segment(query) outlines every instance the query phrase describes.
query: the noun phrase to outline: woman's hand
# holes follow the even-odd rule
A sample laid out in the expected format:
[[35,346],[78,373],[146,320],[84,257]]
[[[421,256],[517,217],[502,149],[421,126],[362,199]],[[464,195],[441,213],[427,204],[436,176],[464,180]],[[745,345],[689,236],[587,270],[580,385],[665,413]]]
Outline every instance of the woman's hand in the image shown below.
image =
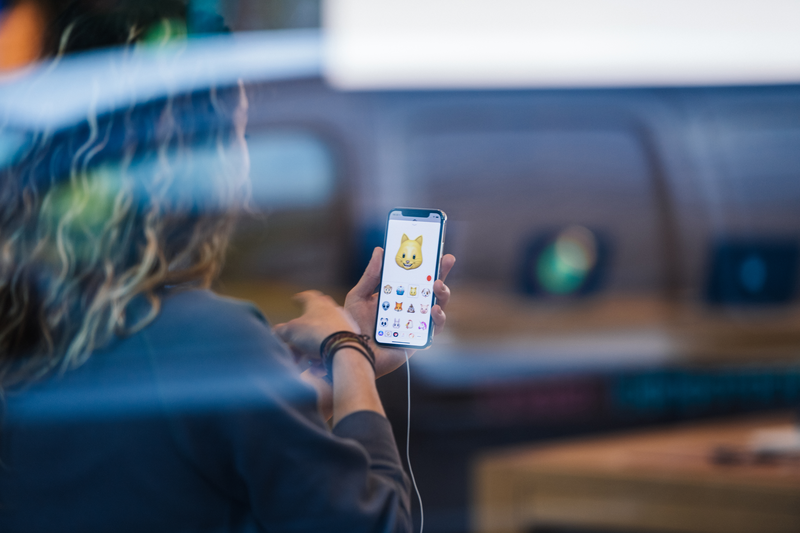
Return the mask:
[[285,323],[276,325],[273,329],[278,336],[294,351],[295,355],[315,363],[319,363],[319,352],[322,341],[331,334],[340,331],[350,331],[360,334],[361,330],[357,324],[346,310],[338,305],[332,298],[317,291],[304,291],[293,297],[302,305],[303,311],[301,316]]
[[324,339],[333,333],[341,331],[351,331],[358,334],[362,331],[346,310],[338,305],[328,296],[316,291],[305,291],[294,296],[304,308],[301,316],[283,324],[276,325],[273,330],[297,355],[315,364],[300,375],[301,379],[316,389],[318,409],[323,418],[328,419],[332,416],[334,424],[354,412],[368,410],[385,415],[375,384],[375,376],[371,363],[358,352],[351,348],[345,347],[338,350],[332,364],[332,377],[334,386],[320,377],[326,374],[319,360],[320,345]]
[[[383,256],[383,248],[377,247],[374,251],[371,259],[362,277],[353,289],[347,295],[344,307],[358,324],[362,331],[370,334],[374,331],[379,295],[373,291],[380,284],[381,263]],[[430,309],[436,333],[440,333],[445,328],[446,318],[444,310],[450,298],[450,289],[443,283],[455,262],[455,257],[449,253],[442,257],[440,268],[440,277],[434,284],[433,288],[437,303]],[[371,341],[371,346],[376,356],[376,378],[395,370],[405,362],[405,355],[404,350],[408,350],[409,356],[416,350],[410,349],[380,347]]]

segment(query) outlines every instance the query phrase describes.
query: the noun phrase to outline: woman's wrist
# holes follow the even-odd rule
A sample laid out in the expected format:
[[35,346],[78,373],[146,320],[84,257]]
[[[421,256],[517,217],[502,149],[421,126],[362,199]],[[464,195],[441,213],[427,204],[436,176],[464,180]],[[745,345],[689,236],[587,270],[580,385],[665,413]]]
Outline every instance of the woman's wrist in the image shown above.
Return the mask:
[[343,347],[337,354],[333,362],[333,421],[334,425],[347,416],[355,412],[369,410],[385,416],[375,382],[375,374],[371,364],[360,352],[348,347]]
[[339,332],[346,332],[351,333],[355,335],[359,335],[361,331],[351,326],[339,324],[334,326],[325,328],[324,330],[320,332],[321,334],[319,338],[319,344],[323,344],[324,340],[328,338],[332,335]]
[[375,371],[369,360],[360,352],[356,348],[349,346],[344,346],[338,350],[333,359],[332,365],[333,381],[337,384],[337,377],[344,373],[349,378],[353,376],[364,377],[368,377],[371,382],[375,382]]
[[375,375],[376,371],[376,360],[375,355],[369,344],[369,337],[365,335],[359,335],[347,330],[332,333],[321,342],[320,347],[320,357],[322,364],[327,371],[329,378],[333,378],[332,364],[337,353],[346,348],[361,354],[370,365]]

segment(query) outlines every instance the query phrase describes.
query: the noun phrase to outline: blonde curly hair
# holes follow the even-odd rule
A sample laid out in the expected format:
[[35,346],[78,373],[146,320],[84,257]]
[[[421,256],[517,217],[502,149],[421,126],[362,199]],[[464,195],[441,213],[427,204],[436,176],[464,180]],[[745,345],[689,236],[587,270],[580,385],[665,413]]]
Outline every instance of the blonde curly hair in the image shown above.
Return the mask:
[[[130,334],[145,327],[159,314],[161,290],[168,286],[188,284],[207,287],[219,273],[236,213],[245,205],[249,190],[247,150],[244,139],[248,103],[241,84],[237,90],[188,95],[132,108],[122,115],[88,117],[86,124],[63,134],[36,133],[16,163],[3,170],[0,185],[0,385],[6,389],[81,366],[95,350],[109,343],[114,336]],[[135,298],[144,298],[150,310],[134,323],[126,312]],[[195,162],[198,153],[207,155]]]

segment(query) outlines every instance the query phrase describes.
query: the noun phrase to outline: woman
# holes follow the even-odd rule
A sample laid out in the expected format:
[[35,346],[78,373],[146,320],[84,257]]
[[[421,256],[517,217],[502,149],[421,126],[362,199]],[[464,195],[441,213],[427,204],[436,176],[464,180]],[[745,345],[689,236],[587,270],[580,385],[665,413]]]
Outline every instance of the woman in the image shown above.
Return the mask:
[[[219,272],[234,216],[247,197],[246,98],[239,92],[189,96],[133,109],[123,117],[89,117],[86,128],[60,136],[41,135],[2,178],[0,230],[0,378],[6,399],[0,439],[0,531],[411,531],[409,488],[374,380],[405,362],[404,352],[365,345],[353,335],[373,329],[382,250],[376,249],[361,281],[349,292],[343,309],[319,292],[300,293],[303,316],[274,328],[284,345],[252,306],[216,296],[207,289]],[[449,291],[443,282],[455,259],[445,255],[434,290],[440,304],[431,310],[437,329],[443,328]],[[216,156],[199,162],[187,159],[185,147],[190,144]],[[203,113],[210,110],[215,120],[201,128],[180,128]],[[336,332],[346,332],[336,345],[327,344],[325,365],[320,359],[320,344]],[[200,164],[208,179],[196,179]],[[306,369],[301,375],[291,355]],[[332,415],[332,431],[324,422]]]

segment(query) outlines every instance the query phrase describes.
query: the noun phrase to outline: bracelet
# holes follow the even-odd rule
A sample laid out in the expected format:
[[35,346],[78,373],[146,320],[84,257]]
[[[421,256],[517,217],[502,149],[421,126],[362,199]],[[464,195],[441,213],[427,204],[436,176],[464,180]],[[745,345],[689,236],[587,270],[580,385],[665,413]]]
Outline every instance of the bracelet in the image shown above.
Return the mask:
[[349,331],[340,331],[330,335],[323,340],[320,346],[320,358],[327,371],[328,377],[332,380],[333,373],[332,370],[333,357],[337,351],[343,348],[350,348],[362,354],[369,362],[374,372],[376,371],[375,356],[368,343],[370,337],[366,335],[359,335]]

